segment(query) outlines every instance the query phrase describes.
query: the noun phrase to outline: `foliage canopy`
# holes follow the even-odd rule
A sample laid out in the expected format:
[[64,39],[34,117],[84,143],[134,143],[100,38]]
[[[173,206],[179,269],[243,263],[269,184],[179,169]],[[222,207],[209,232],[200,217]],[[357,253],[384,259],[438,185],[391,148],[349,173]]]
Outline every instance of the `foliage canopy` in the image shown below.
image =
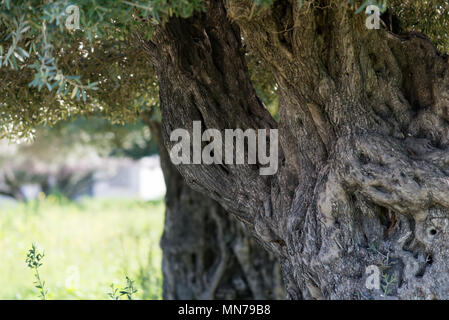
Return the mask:
[[[134,122],[143,109],[158,105],[158,89],[157,80],[145,55],[136,44],[136,35],[150,38],[155,27],[173,16],[185,18],[190,16],[196,11],[205,11],[207,5],[205,0],[152,0],[148,1],[134,0],[16,0],[0,0],[0,78],[2,82],[0,89],[0,137],[26,138],[31,136],[36,125],[53,125],[59,121],[80,115],[102,115],[116,123]],[[449,49],[449,0],[392,0],[382,1],[399,20],[402,30],[414,30],[423,32],[430,36],[441,51]],[[258,95],[269,105],[276,104],[276,85],[269,73],[262,64],[249,53],[247,57]],[[68,29],[65,24],[72,13],[66,9],[75,4],[79,9],[79,30]],[[274,0],[253,0],[250,11],[269,10]],[[302,10],[322,10],[322,1],[297,1]],[[337,0],[351,9],[361,7],[372,1],[357,1]],[[336,0],[328,0],[331,6]]]

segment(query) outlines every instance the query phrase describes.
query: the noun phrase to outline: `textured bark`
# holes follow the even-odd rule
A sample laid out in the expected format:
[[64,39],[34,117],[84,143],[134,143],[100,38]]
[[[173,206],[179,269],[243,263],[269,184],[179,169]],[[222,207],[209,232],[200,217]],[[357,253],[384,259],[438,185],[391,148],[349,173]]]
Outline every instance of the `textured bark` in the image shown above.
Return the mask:
[[[449,298],[449,215],[449,72],[447,56],[441,55],[424,35],[412,33],[398,35],[386,30],[368,30],[365,26],[365,15],[356,15],[346,1],[308,1],[301,10],[295,1],[275,1],[272,10],[251,12],[250,1],[233,0],[224,5],[219,1],[211,1],[207,11],[187,19],[173,19],[158,30],[151,42],[143,43],[158,72],[165,144],[170,149],[169,134],[177,127],[191,131],[193,119],[202,121],[204,128],[272,128],[276,126],[254,93],[245,64],[240,32],[251,50],[270,68],[278,83],[280,96],[280,167],[276,176],[259,177],[257,166],[239,165],[179,165],[178,169],[190,185],[210,195],[243,221],[264,246],[280,258],[288,296],[293,299],[412,298],[424,299]],[[379,290],[367,290],[365,270],[370,265],[379,266],[384,280],[396,279]]]
[[161,164],[167,188],[165,201],[166,205],[165,225],[161,245],[163,252],[163,299],[285,299],[286,295],[282,281],[280,267],[274,256],[262,248],[244,229],[243,224],[230,215],[214,200],[192,189],[186,184],[174,165],[170,161],[169,156],[162,142],[160,122],[150,121],[148,116],[143,116],[149,126],[153,136],[158,143],[160,151]]

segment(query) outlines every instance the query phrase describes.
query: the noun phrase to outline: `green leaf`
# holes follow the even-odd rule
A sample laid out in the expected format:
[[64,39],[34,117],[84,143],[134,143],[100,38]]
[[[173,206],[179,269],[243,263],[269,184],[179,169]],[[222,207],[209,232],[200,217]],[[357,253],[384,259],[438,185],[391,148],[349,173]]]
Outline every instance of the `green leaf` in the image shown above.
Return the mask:
[[74,87],[72,92],[71,95],[71,99],[72,99],[77,95],[78,91],[78,87]]

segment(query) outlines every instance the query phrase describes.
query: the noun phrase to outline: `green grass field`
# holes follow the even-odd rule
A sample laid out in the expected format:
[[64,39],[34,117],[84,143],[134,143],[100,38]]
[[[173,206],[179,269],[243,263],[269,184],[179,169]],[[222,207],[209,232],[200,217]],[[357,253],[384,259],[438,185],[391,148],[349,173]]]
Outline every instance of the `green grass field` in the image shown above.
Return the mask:
[[160,299],[162,282],[161,267],[161,253],[159,242],[162,233],[164,205],[162,201],[149,202],[126,200],[105,200],[85,199],[78,203],[71,202],[55,196],[50,196],[30,203],[0,207],[0,299],[38,299],[38,291],[33,284],[34,280],[33,271],[26,266],[25,257],[33,242],[44,252],[43,264],[39,271],[41,277],[45,282],[49,299],[109,299],[110,285],[120,288],[126,286],[126,275],[135,281],[135,286],[138,290],[135,299]]

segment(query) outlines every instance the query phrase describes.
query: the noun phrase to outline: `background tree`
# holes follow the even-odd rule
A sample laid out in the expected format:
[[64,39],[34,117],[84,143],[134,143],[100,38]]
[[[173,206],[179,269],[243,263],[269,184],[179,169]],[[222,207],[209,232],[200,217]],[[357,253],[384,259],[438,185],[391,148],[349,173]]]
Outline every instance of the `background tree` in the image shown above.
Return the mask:
[[[8,77],[9,88],[23,88],[16,79],[32,81],[30,90],[7,92],[2,125],[7,134],[23,135],[36,123],[44,121],[55,113],[63,116],[72,106],[78,114],[92,111],[87,107],[76,107],[76,100],[92,99],[91,106],[100,100],[102,87],[111,85],[107,67],[90,58],[108,51],[106,45],[112,41],[115,49],[129,38],[137,39],[153,66],[158,81],[165,145],[170,148],[169,134],[175,128],[192,129],[192,120],[202,121],[202,129],[249,128],[280,128],[280,168],[275,176],[259,177],[257,165],[182,165],[177,167],[191,186],[211,196],[243,222],[264,245],[280,259],[289,298],[340,298],[393,296],[397,298],[447,298],[448,279],[447,216],[449,188],[448,178],[448,59],[421,31],[426,31],[442,51],[446,46],[448,1],[390,1],[380,30],[367,30],[363,10],[368,1],[309,0],[299,1],[278,0],[182,1],[78,1],[83,15],[82,30],[90,41],[79,41],[80,32],[62,33],[60,10],[44,16],[35,13],[51,5],[40,1],[21,1],[14,9],[4,0],[2,20],[9,47],[2,59],[10,67],[21,66],[18,56],[33,63],[28,75]],[[246,51],[273,74],[279,96],[279,124],[273,119],[256,93],[245,59]],[[377,264],[383,271],[384,290],[370,291],[365,286],[365,267]],[[142,59],[142,80],[132,72],[126,80],[138,82],[126,92],[128,96],[149,91],[145,76],[149,69]],[[102,109],[110,117],[131,116],[137,110],[120,107],[112,102],[110,109]],[[97,72],[73,78],[88,70],[89,60]],[[142,55],[134,46],[126,46],[126,52]],[[27,101],[20,103],[13,100],[16,92]],[[49,89],[50,93],[40,94],[34,88]],[[134,63],[138,60],[122,58],[123,63]],[[68,3],[58,0],[53,9]],[[44,100],[48,109],[38,109]],[[29,57],[20,50],[23,45]]]
[[160,150],[161,164],[167,188],[165,201],[166,205],[165,227],[161,242],[163,253],[163,262],[162,269],[164,277],[163,292],[163,299],[285,299],[285,292],[281,277],[280,267],[273,255],[265,251],[245,229],[243,224],[227,213],[220,204],[208,197],[190,188],[185,182],[171,161],[162,140],[161,125],[157,116],[152,116],[153,112],[144,112],[142,116],[151,129],[154,138],[157,142]]
[[73,199],[88,192],[94,182],[93,175],[103,164],[99,163],[100,157],[128,157],[137,159],[157,153],[157,148],[151,137],[149,129],[142,121],[125,125],[114,125],[101,117],[92,117],[88,119],[82,117],[58,122],[54,127],[40,126],[35,129],[33,140],[17,144],[12,144],[5,140],[0,141],[2,151],[0,158],[0,193],[10,196],[18,200],[26,200],[20,189],[26,184],[38,184],[42,192],[47,195],[57,193],[69,199]]

